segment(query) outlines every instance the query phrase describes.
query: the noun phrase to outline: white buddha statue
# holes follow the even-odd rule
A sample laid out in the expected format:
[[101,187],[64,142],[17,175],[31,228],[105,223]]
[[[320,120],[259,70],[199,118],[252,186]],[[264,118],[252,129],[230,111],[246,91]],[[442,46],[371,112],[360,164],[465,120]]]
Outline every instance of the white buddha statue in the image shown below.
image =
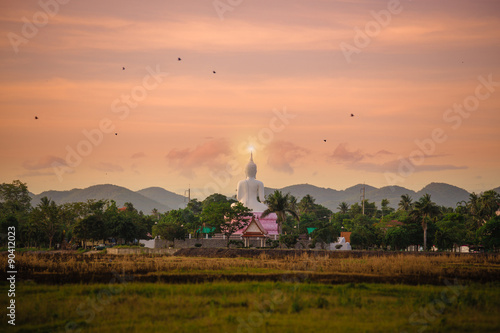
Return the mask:
[[250,160],[245,169],[247,179],[239,181],[237,188],[237,200],[243,204],[243,205],[252,210],[252,212],[264,212],[268,207],[263,203],[258,201],[257,197],[258,198],[263,201],[264,199],[264,186],[262,182],[256,179],[257,167],[253,160],[253,155],[251,154]]

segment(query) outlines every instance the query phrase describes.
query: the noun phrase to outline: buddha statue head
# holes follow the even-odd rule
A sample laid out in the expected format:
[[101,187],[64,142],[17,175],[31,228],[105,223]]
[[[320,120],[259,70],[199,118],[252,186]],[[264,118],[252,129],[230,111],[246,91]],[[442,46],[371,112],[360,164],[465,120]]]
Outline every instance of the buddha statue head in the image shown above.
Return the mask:
[[250,160],[248,163],[245,169],[246,176],[252,178],[256,178],[257,168],[257,167],[253,160],[253,156],[251,152],[251,154]]

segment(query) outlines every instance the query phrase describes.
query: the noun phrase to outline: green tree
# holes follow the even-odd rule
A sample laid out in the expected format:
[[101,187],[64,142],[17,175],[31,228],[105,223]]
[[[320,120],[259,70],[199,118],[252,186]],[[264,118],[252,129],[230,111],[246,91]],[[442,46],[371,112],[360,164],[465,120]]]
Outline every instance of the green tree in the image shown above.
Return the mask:
[[52,248],[52,244],[54,237],[57,233],[61,231],[62,224],[59,213],[59,208],[54,201],[45,196],[41,198],[39,205],[34,209],[33,214],[39,226],[40,230],[42,230],[47,238],[49,242],[49,248]]
[[495,216],[487,222],[478,230],[478,234],[481,241],[485,247],[487,249],[495,251],[500,248],[500,216]]
[[264,217],[272,213],[276,213],[277,217],[278,229],[278,233],[281,234],[282,224],[286,221],[286,217],[287,213],[289,214],[297,220],[299,220],[299,217],[296,211],[291,204],[291,196],[288,192],[285,196],[281,191],[277,190],[268,196],[265,202],[268,206],[268,209],[265,210],[261,216]]
[[100,216],[95,215],[91,215],[76,223],[73,231],[76,237],[84,242],[84,248],[86,248],[86,244],[88,240],[91,240],[93,245],[94,242],[105,238],[104,235],[106,231],[104,223]]
[[195,199],[193,199],[187,204],[187,208],[193,212],[193,214],[198,215],[202,212],[203,206],[202,202],[198,201],[195,197]]
[[465,226],[465,219],[463,215],[455,213],[449,213],[445,215],[444,214],[443,218],[436,222],[437,231],[435,232],[434,243],[438,248],[440,250],[446,250],[454,248],[455,245],[461,245],[465,240],[467,230]]
[[28,213],[31,209],[31,197],[30,197],[27,185],[18,180],[14,180],[11,184],[5,183],[0,184],[0,211],[1,215],[6,216],[12,215],[15,216],[17,220],[21,220],[21,217],[27,218]]
[[319,242],[321,244],[321,248],[325,249],[325,245],[331,243],[335,242],[340,234],[340,225],[334,224],[329,221],[324,221],[319,223],[318,223],[316,228],[311,235],[313,243],[315,244]]
[[227,246],[229,249],[230,240],[230,236],[237,231],[247,226],[251,221],[250,216],[252,216],[251,210],[244,206],[239,202],[233,205],[228,203],[226,204],[220,204],[224,210],[224,218],[219,226],[220,230],[225,236],[227,240]]
[[232,203],[237,201],[233,199],[228,199],[226,196],[218,193],[214,193],[206,198],[202,203],[202,208],[204,208],[208,205],[214,202],[228,202]]
[[427,235],[428,219],[432,219],[439,215],[440,211],[438,206],[431,200],[431,196],[429,194],[425,194],[415,203],[414,210],[410,214],[415,218],[420,220],[423,232],[423,245],[424,251],[427,250]]
[[396,250],[404,249],[411,245],[410,240],[409,234],[407,229],[403,227],[394,227],[388,229],[385,238],[385,244],[390,245],[392,249]]
[[315,204],[315,200],[311,195],[307,194],[302,198],[298,204],[297,209],[298,207],[298,212],[299,214],[306,213],[310,213],[314,212]]
[[345,202],[341,202],[338,206],[337,208],[340,214],[348,214],[349,210],[349,205]]
[[376,244],[377,236],[374,231],[373,227],[368,226],[364,225],[365,226],[359,226],[354,229],[350,237],[351,242],[349,243],[353,246],[357,248],[368,248],[373,246]]
[[401,194],[401,199],[398,205],[398,210],[409,212],[412,211],[414,204],[412,198],[407,194],[403,194],[402,196]]
[[390,201],[387,199],[382,199],[381,204],[381,205],[382,218],[387,214],[394,210],[393,208],[389,207]]
[[282,243],[288,248],[294,248],[298,241],[299,237],[299,235],[295,233],[291,234],[283,235],[280,235],[279,239],[280,243]]
[[186,227],[185,229],[184,224],[189,222],[186,218],[187,215],[184,209],[179,209],[177,210],[173,210],[168,212],[152,229],[154,237],[159,236],[163,239],[172,242],[172,246],[175,247],[175,240],[184,240],[187,235]]

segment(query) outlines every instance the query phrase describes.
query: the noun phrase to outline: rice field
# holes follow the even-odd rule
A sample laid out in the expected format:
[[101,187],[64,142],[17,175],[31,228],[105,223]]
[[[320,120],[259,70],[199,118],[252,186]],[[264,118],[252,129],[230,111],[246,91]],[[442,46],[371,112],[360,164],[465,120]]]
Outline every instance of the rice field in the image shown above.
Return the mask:
[[[179,256],[156,255],[110,255],[105,253],[83,254],[65,252],[17,253],[16,326],[8,325],[5,318],[0,324],[0,331],[17,332],[322,332],[496,332],[500,329],[500,257],[494,254],[462,255],[450,254],[426,255],[407,253],[374,254],[366,252],[333,254],[326,252],[264,252],[218,251],[210,253],[200,250],[182,252]],[[7,255],[0,254],[1,270],[7,268]],[[9,298],[1,297],[0,306],[5,309]],[[7,295],[8,284],[1,282],[2,294]]]

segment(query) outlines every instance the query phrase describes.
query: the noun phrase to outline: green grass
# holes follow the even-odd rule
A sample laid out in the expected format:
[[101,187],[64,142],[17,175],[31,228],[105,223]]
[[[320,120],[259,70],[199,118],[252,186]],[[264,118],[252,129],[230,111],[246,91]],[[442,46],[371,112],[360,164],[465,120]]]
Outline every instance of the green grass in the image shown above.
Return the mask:
[[[305,332],[416,332],[425,325],[428,332],[496,332],[500,325],[500,284],[472,284],[465,287],[421,286],[375,284],[357,284],[329,285],[299,282],[255,282],[231,283],[223,282],[195,284],[158,284],[129,282],[121,284],[105,284],[52,286],[18,282],[16,290],[16,326],[8,327],[11,332],[46,332],[69,331],[66,327],[84,332]],[[0,325],[0,331],[5,331],[7,324],[5,318]],[[0,305],[5,309],[8,300],[3,296]],[[1,293],[6,294],[7,285],[2,284]]]

